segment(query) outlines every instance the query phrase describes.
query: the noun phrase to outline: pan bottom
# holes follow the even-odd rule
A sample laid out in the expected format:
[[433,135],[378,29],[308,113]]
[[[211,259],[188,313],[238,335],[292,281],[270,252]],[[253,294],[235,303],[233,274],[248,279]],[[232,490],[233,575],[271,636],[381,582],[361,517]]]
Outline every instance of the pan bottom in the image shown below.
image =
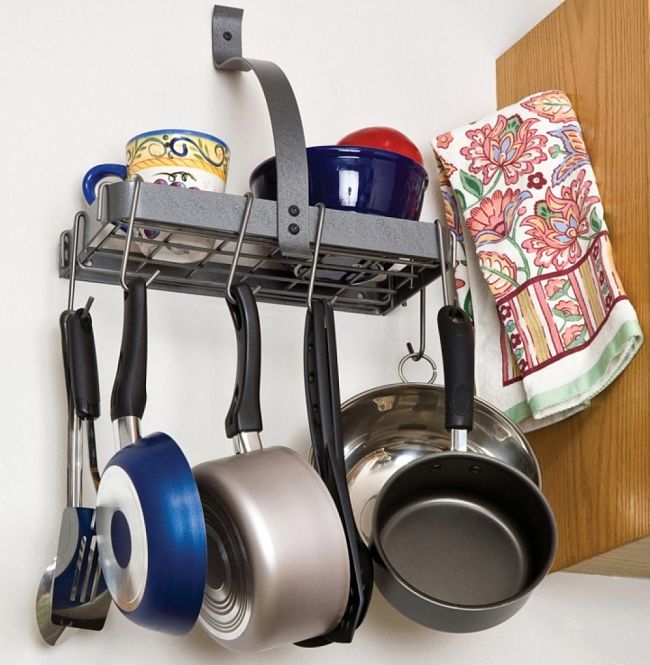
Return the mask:
[[395,572],[410,585],[433,599],[455,605],[476,606],[499,602],[516,595],[526,586],[529,574],[527,547],[514,524],[492,505],[467,495],[448,496],[434,496],[398,509],[386,520],[379,534],[385,557]]

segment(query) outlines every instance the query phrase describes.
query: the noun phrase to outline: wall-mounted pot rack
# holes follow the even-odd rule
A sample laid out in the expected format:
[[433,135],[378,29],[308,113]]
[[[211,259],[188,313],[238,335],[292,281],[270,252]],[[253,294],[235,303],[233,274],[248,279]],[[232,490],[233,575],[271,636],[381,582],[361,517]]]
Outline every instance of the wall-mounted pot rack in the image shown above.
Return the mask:
[[[278,66],[266,61],[246,59],[241,56],[242,10],[215,5],[212,24],[213,58],[217,71],[255,71],[267,100],[275,146],[278,184],[277,201],[254,200],[236,277],[248,281],[260,301],[302,305],[306,303],[312,256],[316,238],[318,208],[307,205],[307,164],[304,134],[296,100],[287,78]],[[338,310],[385,315],[435,279],[440,272],[436,224],[327,209],[313,297],[328,297]],[[126,276],[158,274],[150,288],[223,297],[246,202],[246,197],[142,183],[135,210],[134,229],[161,230],[159,235],[140,233],[137,243],[142,254],[130,254]],[[77,280],[118,284],[126,236],[122,223],[130,217],[135,183],[127,181],[107,184],[98,200],[85,212],[77,257]],[[197,250],[186,236],[203,238],[210,244],[196,264],[186,264],[160,259],[160,249]],[[61,234],[59,276],[69,279],[72,256],[72,229]],[[183,243],[174,232],[184,234]]]

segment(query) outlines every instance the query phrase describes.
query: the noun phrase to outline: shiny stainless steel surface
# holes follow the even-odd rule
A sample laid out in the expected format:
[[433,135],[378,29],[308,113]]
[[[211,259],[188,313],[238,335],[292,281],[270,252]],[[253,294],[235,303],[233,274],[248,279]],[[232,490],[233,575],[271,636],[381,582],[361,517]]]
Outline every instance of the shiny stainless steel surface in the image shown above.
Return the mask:
[[[37,624],[41,635],[47,644],[54,646],[66,628],[52,623],[52,591],[57,560],[55,555],[45,569],[38,586],[35,604],[35,609]],[[67,409],[66,466],[67,470],[66,487],[66,507],[72,506],[76,493],[71,475],[75,433],[76,429],[74,405],[68,388],[67,401]],[[74,270],[71,276],[68,297],[68,308],[64,317],[70,316],[72,312],[72,303],[74,296]],[[63,357],[64,367],[67,375],[69,365],[66,348],[65,327],[62,322],[61,327],[63,347],[64,348]],[[75,219],[75,249],[78,239],[79,213]]]
[[[411,383],[382,386],[353,397],[342,405],[342,423],[346,469],[351,500],[356,522],[362,537],[366,543],[370,542],[374,503],[382,487],[393,474],[411,461],[431,454],[450,450],[449,433],[444,430],[444,387],[435,385]],[[521,471],[541,488],[541,473],[534,453],[522,432],[489,403],[475,398],[474,428],[468,435],[467,450],[503,461]]]
[[56,557],[54,557],[44,571],[38,587],[35,606],[36,619],[40,634],[46,643],[52,646],[56,645],[65,630],[65,626],[55,625],[51,619],[53,578],[56,565]]
[[[134,611],[141,603],[146,587],[148,568],[148,551],[146,527],[139,497],[136,489],[128,474],[120,466],[112,465],[104,471],[97,495],[96,522],[97,541],[101,552],[102,569],[106,585],[115,604],[124,612]],[[114,519],[125,519],[130,537],[130,556],[125,568],[117,561],[111,540],[113,531],[112,527]]]
[[261,438],[259,432],[241,432],[234,437],[233,441],[236,453],[239,454],[251,452],[255,450],[261,450],[262,448]]
[[288,448],[278,446],[200,464],[193,469],[202,500],[208,535],[208,578],[199,623],[210,636],[233,651],[257,651],[291,643],[326,633],[336,626],[346,608],[350,582],[346,540],[337,510],[324,484],[305,460]]
[[141,422],[139,417],[133,415],[120,417],[113,421],[114,435],[116,448],[120,448],[133,443],[141,438]]

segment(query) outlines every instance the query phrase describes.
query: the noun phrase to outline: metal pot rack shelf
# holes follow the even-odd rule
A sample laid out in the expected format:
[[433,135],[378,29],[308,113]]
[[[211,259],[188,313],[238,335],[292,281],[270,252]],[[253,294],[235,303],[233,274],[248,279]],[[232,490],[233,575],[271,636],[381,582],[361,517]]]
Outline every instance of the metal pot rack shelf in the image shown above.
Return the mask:
[[[298,305],[306,303],[317,228],[318,208],[307,205],[307,164],[304,134],[296,100],[287,78],[278,66],[266,61],[245,59],[241,55],[242,10],[215,5],[212,25],[213,59],[217,71],[253,71],[259,80],[267,101],[275,145],[278,184],[277,201],[254,199],[236,277],[249,283],[259,301]],[[386,314],[437,278],[440,271],[436,224],[327,209],[324,222],[313,296],[331,299],[338,310],[371,314]],[[142,183],[134,213],[134,226],[137,236],[127,264],[127,278],[138,275],[150,276],[159,271],[150,288],[187,293],[223,297],[246,202],[246,197]],[[124,223],[130,218],[135,183],[128,181],[105,184],[96,202],[82,213],[78,251],[73,251],[73,229],[62,232],[60,240],[59,276],[68,278],[74,254],[77,261],[77,279],[92,282],[118,284],[125,243]],[[203,249],[194,264],[165,260],[172,252],[197,251],[193,238],[201,239]]]

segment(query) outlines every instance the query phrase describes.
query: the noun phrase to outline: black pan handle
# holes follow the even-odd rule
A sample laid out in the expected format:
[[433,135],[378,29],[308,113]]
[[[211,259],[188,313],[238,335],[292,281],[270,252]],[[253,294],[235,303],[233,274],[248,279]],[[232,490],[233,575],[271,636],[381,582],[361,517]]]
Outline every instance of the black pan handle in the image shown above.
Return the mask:
[[67,324],[68,334],[68,351],[70,367],[70,383],[76,414],[82,420],[96,420],[100,415],[100,395],[96,353],[91,314],[84,309],[78,309],[70,317]]
[[344,463],[342,434],[341,430],[339,380],[334,317],[331,305],[326,301],[315,301],[307,314],[305,328],[304,367],[308,417],[316,468],[332,497],[339,513],[346,537],[350,564],[351,583],[350,594],[345,612],[338,625],[328,634],[297,643],[303,647],[316,647],[335,642],[350,643],[355,631],[364,619],[369,604],[373,582],[373,571],[370,553],[358,534],[351,506]]
[[471,430],[473,426],[474,376],[474,348],[473,331],[471,322],[463,310],[457,306],[443,306],[438,313],[438,325],[444,370],[445,386],[445,426],[447,430]]
[[146,279],[138,277],[130,282],[128,291],[124,295],[124,316],[121,349],[111,399],[111,417],[112,421],[128,416],[142,417],[146,403],[147,341],[147,294]]
[[252,290],[245,282],[232,285],[231,292],[234,302],[227,301],[235,328],[237,341],[237,362],[235,387],[231,404],[225,420],[226,434],[230,439],[243,432],[261,432],[262,422],[260,403],[261,336],[258,310]]

